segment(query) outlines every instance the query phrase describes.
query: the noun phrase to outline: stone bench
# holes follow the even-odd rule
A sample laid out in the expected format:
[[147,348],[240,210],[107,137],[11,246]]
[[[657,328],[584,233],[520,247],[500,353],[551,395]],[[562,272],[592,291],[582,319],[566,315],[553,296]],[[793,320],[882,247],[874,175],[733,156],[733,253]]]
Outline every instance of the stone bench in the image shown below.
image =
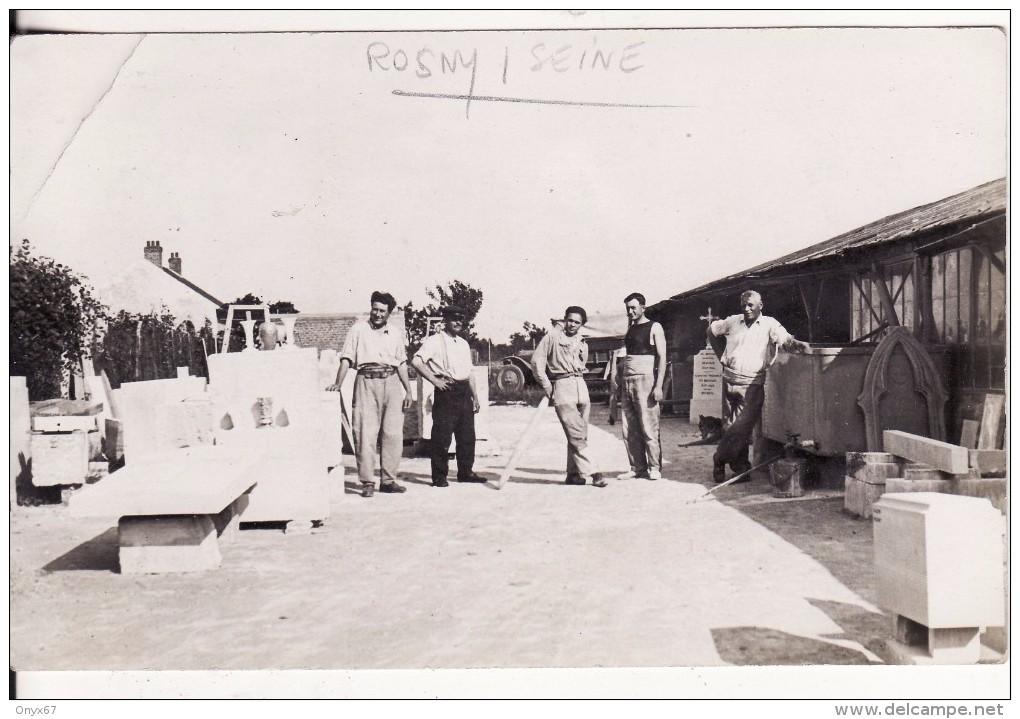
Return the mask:
[[69,503],[71,515],[77,517],[117,517],[120,569],[123,574],[199,571],[220,567],[219,538],[233,539],[255,483],[253,469],[262,455],[216,446],[197,446],[152,453],[114,473],[99,483],[85,487],[72,496]]

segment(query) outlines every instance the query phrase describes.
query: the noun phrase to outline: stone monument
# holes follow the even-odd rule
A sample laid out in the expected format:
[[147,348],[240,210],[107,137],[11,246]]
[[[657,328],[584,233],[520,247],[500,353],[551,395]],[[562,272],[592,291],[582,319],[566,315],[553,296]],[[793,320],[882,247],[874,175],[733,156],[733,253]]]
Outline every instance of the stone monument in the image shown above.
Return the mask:
[[[725,417],[722,407],[722,366],[713,350],[706,344],[706,348],[695,354],[693,360],[693,385],[689,416],[692,423],[696,423],[701,415],[721,418]],[[710,307],[707,315],[699,318],[710,323],[718,317],[713,316]]]

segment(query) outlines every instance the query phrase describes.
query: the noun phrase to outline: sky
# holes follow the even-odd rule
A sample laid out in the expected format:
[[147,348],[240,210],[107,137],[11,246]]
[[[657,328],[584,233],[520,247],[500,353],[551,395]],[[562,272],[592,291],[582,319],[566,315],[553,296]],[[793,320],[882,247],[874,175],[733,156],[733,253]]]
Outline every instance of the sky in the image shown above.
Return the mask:
[[476,330],[500,342],[527,320],[544,324],[572,303],[592,311],[618,312],[625,295],[638,290],[653,302],[903,210],[934,201],[1006,175],[1007,37],[995,28],[836,28],[830,29],[702,29],[234,34],[39,35],[16,37],[11,47],[11,234],[84,274],[97,286],[152,239],[182,256],[184,275],[223,301],[252,292],[269,301],[290,300],[303,312],[366,310],[373,289],[391,291],[400,303],[425,304],[425,288],[458,279],[485,292]]

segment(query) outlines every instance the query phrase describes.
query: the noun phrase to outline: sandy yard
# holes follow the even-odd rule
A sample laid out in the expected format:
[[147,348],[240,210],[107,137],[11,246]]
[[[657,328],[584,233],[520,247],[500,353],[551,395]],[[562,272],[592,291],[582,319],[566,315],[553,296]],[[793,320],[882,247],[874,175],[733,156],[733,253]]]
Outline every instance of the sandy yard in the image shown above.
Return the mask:
[[[690,439],[695,428],[677,419],[663,419],[664,480],[611,480],[607,488],[563,486],[565,440],[550,409],[516,477],[500,492],[493,483],[432,488],[426,458],[405,458],[401,466],[407,493],[363,498],[354,492],[353,458],[346,455],[348,491],[333,503],[331,518],[314,533],[284,533],[278,528],[246,529],[232,544],[222,544],[222,568],[201,574],[119,575],[115,521],[73,519],[65,506],[15,507],[11,519],[11,662],[19,670],[112,669],[303,669],[657,666],[707,666],[733,664],[867,664],[881,661],[874,638],[888,628],[888,618],[871,605],[870,525],[841,515],[842,500],[831,493],[780,503],[759,482],[735,486],[718,499],[687,504],[709,486],[711,446],[677,450],[677,441]],[[494,480],[532,411],[524,406],[492,406],[489,413],[492,442],[502,453],[479,459],[476,469]],[[628,466],[618,428],[607,426],[604,407],[595,409],[591,441],[604,468],[615,474]]]

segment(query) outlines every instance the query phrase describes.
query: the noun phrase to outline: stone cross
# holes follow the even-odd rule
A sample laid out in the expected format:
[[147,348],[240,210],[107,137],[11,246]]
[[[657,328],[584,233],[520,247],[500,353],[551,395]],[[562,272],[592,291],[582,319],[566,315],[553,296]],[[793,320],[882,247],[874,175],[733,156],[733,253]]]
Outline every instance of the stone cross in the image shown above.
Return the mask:
[[714,321],[721,318],[713,315],[711,307],[709,307],[706,315],[698,317],[700,320],[707,321],[709,324]]

